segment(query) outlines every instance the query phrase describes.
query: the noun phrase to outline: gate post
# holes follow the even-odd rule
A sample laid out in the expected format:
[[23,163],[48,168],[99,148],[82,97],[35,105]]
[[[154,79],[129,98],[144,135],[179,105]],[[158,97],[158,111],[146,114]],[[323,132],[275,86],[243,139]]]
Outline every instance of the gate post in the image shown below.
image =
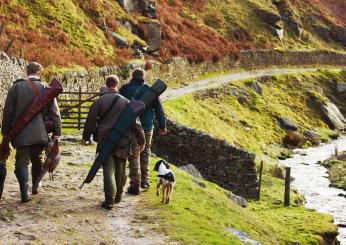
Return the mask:
[[79,92],[78,97],[79,95],[78,101],[79,99],[78,115],[78,130],[82,129],[81,128],[81,114],[82,98],[82,89],[80,85],[79,87]]

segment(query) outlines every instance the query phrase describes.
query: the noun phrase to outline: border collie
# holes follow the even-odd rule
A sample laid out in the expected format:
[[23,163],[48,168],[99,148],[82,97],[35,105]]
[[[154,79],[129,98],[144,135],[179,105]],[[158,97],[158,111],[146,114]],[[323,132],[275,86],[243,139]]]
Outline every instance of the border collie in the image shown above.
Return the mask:
[[156,193],[158,197],[160,194],[160,187],[162,184],[162,190],[163,194],[162,203],[167,204],[169,203],[171,194],[175,183],[175,179],[174,175],[170,169],[169,170],[169,165],[163,160],[159,160],[155,165],[154,171],[158,171],[157,180],[157,191]]

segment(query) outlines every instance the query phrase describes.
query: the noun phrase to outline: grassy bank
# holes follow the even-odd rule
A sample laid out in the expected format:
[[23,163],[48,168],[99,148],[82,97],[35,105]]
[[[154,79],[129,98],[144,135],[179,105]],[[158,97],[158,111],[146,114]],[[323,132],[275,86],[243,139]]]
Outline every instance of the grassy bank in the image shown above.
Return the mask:
[[[292,206],[288,208],[283,207],[283,195],[284,185],[283,181],[265,175],[263,181],[263,188],[261,202],[250,201],[247,207],[243,208],[233,203],[228,197],[225,190],[210,182],[202,181],[206,187],[201,187],[192,181],[192,176],[172,166],[172,169],[176,176],[177,182],[172,195],[172,202],[168,205],[161,205],[161,198],[156,196],[155,191],[156,172],[151,172],[152,188],[141,196],[140,207],[137,216],[143,220],[147,220],[148,226],[154,223],[153,228],[168,235],[174,240],[184,244],[244,244],[226,229],[231,227],[247,233],[251,239],[259,241],[263,244],[290,244],[295,241],[304,244],[323,244],[323,236],[330,234],[336,234],[336,227],[331,223],[333,219],[329,216],[306,210],[300,204],[303,199],[292,191],[291,196]],[[152,159],[150,168],[153,169],[154,164],[157,159]]]
[[342,152],[338,157],[335,156],[323,162],[322,165],[324,166],[328,169],[329,177],[329,178],[331,182],[331,186],[338,188],[340,188],[346,190],[346,152]]
[[[257,154],[257,160],[263,158],[267,159],[262,191],[262,197],[260,202],[250,201],[245,209],[235,205],[229,200],[223,189],[211,183],[205,182],[206,188],[201,187],[192,182],[189,175],[173,168],[178,180],[173,195],[173,202],[168,206],[160,205],[160,199],[156,197],[153,189],[144,195],[142,204],[147,216],[154,215],[160,217],[160,227],[175,240],[188,244],[238,244],[239,240],[227,231],[228,226],[245,232],[253,239],[259,241],[263,244],[289,244],[297,241],[303,244],[324,244],[323,238],[336,233],[337,229],[332,223],[332,217],[304,209],[302,197],[292,192],[292,201],[294,205],[289,208],[283,208],[283,180],[274,177],[272,164],[276,163],[276,157],[282,152],[288,151],[282,145],[282,139],[287,133],[280,127],[277,118],[285,118],[297,123],[299,131],[310,130],[317,132],[323,141],[335,136],[336,132],[330,130],[317,111],[309,106],[310,97],[316,97],[322,100],[330,100],[336,104],[342,109],[342,101],[335,92],[335,81],[344,81],[346,77],[345,73],[321,71],[319,72],[296,75],[284,75],[262,78],[257,81],[249,80],[233,82],[224,89],[222,94],[211,90],[209,94],[201,93],[191,95],[187,95],[174,100],[165,101],[165,109],[169,117],[177,122],[209,133],[232,144],[240,146]],[[260,88],[260,92],[253,88],[257,84]]]
[[285,118],[295,122],[298,126],[300,131],[309,130],[313,130],[320,134],[321,138],[325,140],[331,135],[334,134],[323,121],[318,112],[308,106],[309,100],[312,96],[323,98],[331,97],[336,105],[342,105],[342,101],[333,94],[334,83],[330,82],[331,79],[341,81],[345,78],[345,73],[320,71],[316,73],[309,73],[297,75],[283,75],[266,78],[258,79],[258,84],[262,91],[260,94],[253,89],[255,80],[235,81],[226,87],[226,94],[219,94],[212,96],[207,95],[202,98],[197,98],[193,95],[186,95],[175,100],[165,101],[165,108],[167,113],[171,119],[183,124],[209,133],[218,138],[227,140],[229,143],[237,145],[259,154],[266,153],[267,145],[281,145],[281,142],[286,133],[279,125],[277,118]]

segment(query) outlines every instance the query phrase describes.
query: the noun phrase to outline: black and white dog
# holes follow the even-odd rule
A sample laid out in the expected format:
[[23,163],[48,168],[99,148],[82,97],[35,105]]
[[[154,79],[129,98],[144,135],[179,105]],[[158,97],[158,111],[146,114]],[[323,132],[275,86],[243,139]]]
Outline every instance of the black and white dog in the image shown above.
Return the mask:
[[169,169],[169,165],[163,160],[159,160],[155,165],[154,171],[158,171],[157,180],[157,196],[159,196],[160,192],[159,188],[162,184],[162,190],[163,194],[162,203],[167,204],[169,203],[171,194],[172,193],[175,182],[175,178],[173,172]]

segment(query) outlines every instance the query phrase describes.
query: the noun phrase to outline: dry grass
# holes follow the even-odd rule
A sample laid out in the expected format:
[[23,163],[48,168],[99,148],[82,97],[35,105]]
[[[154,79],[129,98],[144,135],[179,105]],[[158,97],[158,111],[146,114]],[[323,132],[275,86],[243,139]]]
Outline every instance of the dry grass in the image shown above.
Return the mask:
[[173,0],[171,4],[169,4],[164,0],[159,0],[158,3],[157,15],[162,27],[162,47],[160,51],[160,56],[162,59],[166,59],[172,56],[182,56],[187,58],[191,62],[197,63],[210,60],[217,61],[221,58],[227,55],[232,55],[237,56],[238,51],[234,44],[214,31],[206,27],[198,25],[198,24],[187,18],[181,17],[178,13],[182,11],[182,6],[181,2],[177,0]]

